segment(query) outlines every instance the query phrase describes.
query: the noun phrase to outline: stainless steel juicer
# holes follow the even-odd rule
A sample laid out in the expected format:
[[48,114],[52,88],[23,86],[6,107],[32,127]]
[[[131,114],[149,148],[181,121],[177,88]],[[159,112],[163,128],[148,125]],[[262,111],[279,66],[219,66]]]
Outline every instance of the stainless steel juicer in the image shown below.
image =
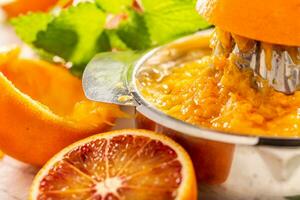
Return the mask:
[[181,63],[199,59],[211,53],[209,49],[209,40],[212,30],[200,32],[142,54],[131,52],[120,52],[97,55],[89,64],[84,72],[83,83],[86,96],[91,100],[118,104],[135,108],[136,112],[135,120],[137,128],[153,130],[170,136],[184,147],[189,153],[193,161],[198,180],[200,199],[232,200],[245,199],[266,199],[279,200],[300,198],[300,138],[289,138],[256,136],[244,134],[234,134],[197,127],[167,115],[159,110],[142,96],[136,84],[142,71],[151,70],[154,65],[164,68],[176,67]]

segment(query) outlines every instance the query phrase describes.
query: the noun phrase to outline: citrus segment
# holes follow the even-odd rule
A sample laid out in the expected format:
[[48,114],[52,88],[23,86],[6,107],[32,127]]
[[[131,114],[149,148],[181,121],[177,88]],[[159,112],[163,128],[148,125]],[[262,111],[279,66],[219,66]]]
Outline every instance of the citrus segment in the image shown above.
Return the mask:
[[198,10],[203,17],[210,22],[223,30],[249,38],[272,43],[295,46],[300,46],[300,25],[299,21],[300,17],[300,8],[299,0],[289,0],[288,2],[281,0],[253,0],[249,1],[231,0],[198,0]]
[[72,200],[88,199],[139,200],[147,200],[154,199],[161,200],[182,199],[191,200],[196,199],[196,184],[195,177],[191,161],[186,152],[177,144],[168,138],[149,131],[137,130],[121,130],[93,136],[84,140],[78,142],[68,147],[59,153],[45,165],[36,177],[32,189],[30,199],[35,200],[42,200],[46,199],[59,200],[65,199]]
[[6,55],[11,59],[0,56],[0,89],[1,93],[0,100],[0,149],[9,155],[19,160],[36,165],[42,165],[57,152],[66,146],[78,140],[86,137],[109,129],[113,124],[115,118],[123,115],[117,106],[93,102],[86,99],[83,93],[80,79],[72,76],[67,69],[41,61],[20,59],[16,57],[12,57],[13,52]]

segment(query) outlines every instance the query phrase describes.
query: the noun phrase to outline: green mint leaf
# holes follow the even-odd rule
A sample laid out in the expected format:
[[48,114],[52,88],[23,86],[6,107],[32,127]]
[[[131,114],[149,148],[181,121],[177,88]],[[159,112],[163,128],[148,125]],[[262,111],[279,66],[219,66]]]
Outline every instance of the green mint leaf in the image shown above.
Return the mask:
[[50,53],[61,57],[68,61],[72,61],[73,65],[72,70],[79,73],[83,70],[84,67],[96,53],[110,50],[109,38],[103,30],[105,25],[106,14],[94,4],[90,3],[81,3],[75,7],[71,7],[63,11],[49,23],[47,29],[38,33],[37,38],[34,44],[37,48],[40,48]]
[[128,7],[132,5],[133,1],[134,0],[96,0],[96,3],[104,10],[111,13],[119,13],[126,10]]
[[121,40],[130,48],[134,50],[143,50],[151,47],[151,39],[146,26],[143,15],[140,14],[134,11],[129,11],[128,14],[128,19],[120,24],[118,30],[117,28],[117,33]]
[[51,22],[53,18],[54,17],[50,14],[46,13],[31,13],[27,15],[22,15],[18,17],[12,19],[10,22],[13,26],[18,36],[25,42],[30,44],[34,41],[35,41],[37,33],[40,31],[44,30],[47,28],[47,24]]
[[117,33],[117,30],[113,30],[115,29],[111,30],[105,30],[106,34],[108,35],[111,47],[113,49],[120,51],[129,50],[129,49],[125,43],[121,40]]
[[196,6],[196,0],[141,0],[143,9],[144,9],[145,20],[154,45],[162,44],[179,37],[185,35],[190,34],[197,31],[197,30],[206,28],[210,25],[200,17],[195,8]]

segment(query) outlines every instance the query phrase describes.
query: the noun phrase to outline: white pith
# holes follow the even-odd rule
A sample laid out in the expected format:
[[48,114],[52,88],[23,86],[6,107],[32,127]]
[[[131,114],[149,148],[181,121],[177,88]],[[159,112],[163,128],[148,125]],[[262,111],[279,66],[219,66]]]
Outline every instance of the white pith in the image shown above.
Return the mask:
[[97,197],[98,195],[105,199],[105,197],[106,197],[110,194],[115,195],[113,196],[118,197],[118,189],[122,187],[122,182],[123,182],[121,178],[117,177],[111,177],[113,178],[108,178],[102,182],[97,183],[96,186],[96,193]]

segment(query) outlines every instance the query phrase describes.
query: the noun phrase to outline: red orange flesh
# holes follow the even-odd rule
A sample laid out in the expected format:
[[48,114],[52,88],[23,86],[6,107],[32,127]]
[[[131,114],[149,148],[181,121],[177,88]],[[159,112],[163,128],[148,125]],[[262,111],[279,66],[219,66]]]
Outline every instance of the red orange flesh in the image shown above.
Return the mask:
[[73,200],[87,199],[138,200],[148,200],[152,199],[161,200],[171,200],[175,199],[186,200],[191,200],[196,199],[196,187],[194,171],[189,157],[185,151],[177,144],[167,137],[149,131],[139,130],[122,130],[94,136],[76,143],[67,148],[54,157],[41,171],[36,178],[34,182],[30,199],[39,200],[47,200],[45,199],[60,200],[64,199]]

